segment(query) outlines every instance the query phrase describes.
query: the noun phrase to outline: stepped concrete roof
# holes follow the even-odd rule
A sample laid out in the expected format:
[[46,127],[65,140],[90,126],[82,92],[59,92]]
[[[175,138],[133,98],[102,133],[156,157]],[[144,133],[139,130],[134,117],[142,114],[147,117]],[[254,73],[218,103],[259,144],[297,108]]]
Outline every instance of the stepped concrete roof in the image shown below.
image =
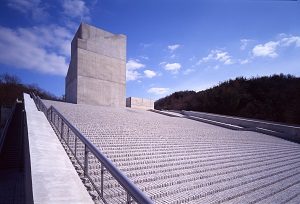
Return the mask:
[[[300,145],[295,143],[271,136],[249,131],[237,131],[183,118],[167,116],[147,111],[128,109],[63,103],[50,101],[44,101],[48,106],[52,105],[56,108],[75,126],[99,148],[121,170],[143,191],[156,203],[300,203]],[[105,197],[115,203],[122,202],[119,187],[112,182],[111,177],[105,176],[108,184],[104,185],[111,190],[106,190]],[[90,166],[96,181],[99,170],[99,165],[95,163],[94,167]]]

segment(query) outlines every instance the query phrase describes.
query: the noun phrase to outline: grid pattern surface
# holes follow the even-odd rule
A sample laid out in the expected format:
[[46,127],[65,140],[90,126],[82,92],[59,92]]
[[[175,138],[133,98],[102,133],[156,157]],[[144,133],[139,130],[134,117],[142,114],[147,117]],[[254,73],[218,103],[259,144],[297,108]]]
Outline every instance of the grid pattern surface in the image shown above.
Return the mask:
[[[274,137],[258,133],[246,131],[235,131],[183,118],[175,118],[151,112],[137,110],[74,104],[63,103],[50,101],[44,101],[48,106],[52,105],[56,108],[76,127],[86,136],[123,172],[143,191],[156,203],[300,203],[300,145]],[[105,174],[105,198],[114,203],[122,203],[125,199],[125,193],[109,174]],[[91,162],[90,167],[91,175],[95,175],[94,180],[96,184],[100,171],[100,165],[96,162]]]

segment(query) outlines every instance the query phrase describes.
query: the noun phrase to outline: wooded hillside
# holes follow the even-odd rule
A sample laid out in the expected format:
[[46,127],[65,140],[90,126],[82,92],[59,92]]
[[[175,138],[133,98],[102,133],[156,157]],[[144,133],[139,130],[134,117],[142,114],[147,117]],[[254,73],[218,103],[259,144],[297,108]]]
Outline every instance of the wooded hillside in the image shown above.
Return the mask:
[[30,85],[22,84],[21,80],[17,77],[12,75],[7,74],[3,74],[1,75],[0,76],[0,105],[6,107],[11,107],[17,98],[21,99],[22,97],[23,92],[28,93],[34,93],[44,99],[55,100],[59,100],[61,99],[48,92],[43,90],[36,85]]
[[191,91],[186,91],[176,92],[155,102],[155,109],[178,110],[190,110],[213,113],[235,116],[260,119],[281,122],[295,124],[300,124],[300,78],[289,75],[280,74],[267,77],[263,77],[247,79],[242,77],[237,78],[233,80],[226,81],[212,88],[202,91],[197,92]]

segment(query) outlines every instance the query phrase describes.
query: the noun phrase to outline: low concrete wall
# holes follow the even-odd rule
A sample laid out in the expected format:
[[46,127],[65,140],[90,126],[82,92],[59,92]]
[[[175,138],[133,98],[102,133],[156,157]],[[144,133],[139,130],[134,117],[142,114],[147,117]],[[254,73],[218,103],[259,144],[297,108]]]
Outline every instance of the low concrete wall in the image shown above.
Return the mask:
[[51,126],[43,113],[43,112],[37,110],[34,102],[29,95],[24,94],[24,100],[28,131],[28,138],[32,184],[33,199],[34,203],[47,203],[51,204],[78,203],[78,204],[85,203],[94,203],[91,198],[80,179],[76,171],[57,137]]
[[132,97],[128,97],[130,98],[126,98],[126,107],[128,107],[137,109],[141,109],[145,110],[154,109],[154,101],[152,100],[142,98]]
[[[210,120],[216,121],[233,125],[240,126],[244,128],[249,128],[250,130],[252,129],[259,132],[267,133],[266,131],[269,130],[269,134],[277,136],[281,136],[287,139],[290,139],[294,141],[300,142],[300,127],[298,126],[293,126],[276,123],[271,122],[267,121],[256,120],[243,118],[227,116],[215,114],[205,113],[204,112],[186,111],[183,110],[182,113],[187,116],[191,116],[198,117]],[[276,131],[273,134],[272,131]],[[265,132],[264,129],[266,130]]]

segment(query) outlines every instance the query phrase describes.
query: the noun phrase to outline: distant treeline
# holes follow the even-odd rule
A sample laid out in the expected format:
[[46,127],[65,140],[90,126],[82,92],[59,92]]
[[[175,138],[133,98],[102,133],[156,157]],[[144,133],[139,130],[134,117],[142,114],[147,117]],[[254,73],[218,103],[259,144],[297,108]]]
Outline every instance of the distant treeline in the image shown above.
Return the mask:
[[197,92],[191,91],[184,91],[176,92],[155,102],[155,109],[176,110],[189,110],[227,115],[251,118],[281,122],[295,124],[300,124],[300,78],[294,76],[281,74],[267,77],[260,77],[248,79],[243,77],[239,77],[234,80],[226,81],[212,88],[202,91]]
[[22,84],[21,80],[16,76],[7,74],[3,74],[1,75],[0,76],[0,105],[4,107],[11,107],[14,102],[15,102],[17,98],[21,99],[22,97],[23,92],[28,93],[34,93],[44,99],[55,100],[61,100],[61,98],[57,97],[50,93],[42,89],[36,85],[35,84],[29,85]]

